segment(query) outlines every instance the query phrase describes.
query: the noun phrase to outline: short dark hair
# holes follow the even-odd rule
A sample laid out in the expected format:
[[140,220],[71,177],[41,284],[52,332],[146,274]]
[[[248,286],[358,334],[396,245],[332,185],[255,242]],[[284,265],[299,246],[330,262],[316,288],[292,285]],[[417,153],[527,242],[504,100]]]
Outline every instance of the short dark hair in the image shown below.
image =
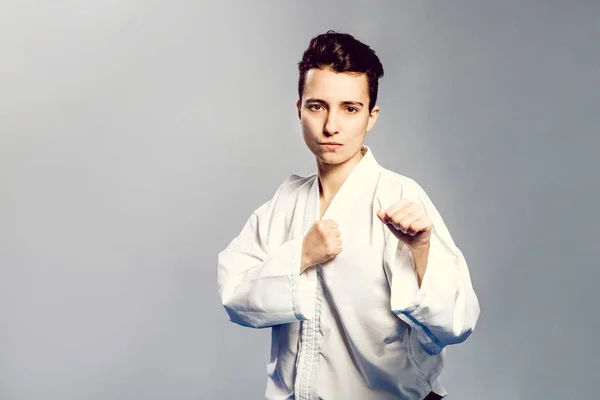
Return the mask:
[[378,89],[378,81],[384,74],[383,67],[375,51],[349,34],[330,30],[326,33],[319,35],[311,39],[308,47],[303,54],[302,60],[298,63],[299,71],[298,93],[301,100],[303,93],[306,75],[309,70],[315,68],[320,69],[329,68],[338,73],[344,72],[351,73],[365,73],[367,79],[369,94],[369,113],[376,104]]

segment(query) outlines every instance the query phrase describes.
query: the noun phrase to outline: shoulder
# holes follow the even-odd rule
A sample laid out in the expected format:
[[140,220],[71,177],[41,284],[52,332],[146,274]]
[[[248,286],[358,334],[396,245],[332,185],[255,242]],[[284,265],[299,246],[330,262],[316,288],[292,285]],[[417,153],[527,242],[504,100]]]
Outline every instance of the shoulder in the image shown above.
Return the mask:
[[317,176],[317,173],[306,176],[302,176],[295,174],[291,174],[286,177],[280,185],[278,191],[288,194],[296,193],[306,189],[310,188]]
[[424,189],[415,179],[381,167],[380,174],[377,190],[377,195],[382,203],[389,205],[401,198],[420,204],[427,214],[439,225],[443,225],[443,221],[435,205],[430,197]]
[[272,211],[276,204],[286,203],[291,199],[296,199],[302,194],[308,192],[313,183],[316,178],[317,174],[313,174],[305,177],[295,174],[289,174],[280,183],[271,198],[255,211],[256,213]]
[[401,193],[403,197],[408,196],[415,196],[419,198],[426,195],[425,191],[419,183],[415,179],[380,166],[378,189],[388,191],[397,192]]
[[274,195],[272,201],[280,203],[289,200],[294,200],[303,195],[307,195],[314,182],[317,177],[317,173],[307,176],[302,176],[295,174],[290,174],[281,182]]

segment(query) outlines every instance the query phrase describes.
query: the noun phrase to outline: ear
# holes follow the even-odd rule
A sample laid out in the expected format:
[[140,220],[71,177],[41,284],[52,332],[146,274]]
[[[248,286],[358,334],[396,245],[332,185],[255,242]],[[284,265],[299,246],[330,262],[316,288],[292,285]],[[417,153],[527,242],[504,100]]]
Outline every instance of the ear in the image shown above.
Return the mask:
[[301,100],[297,100],[296,105],[298,117],[301,121]]
[[375,125],[378,118],[380,109],[379,106],[375,105],[369,116],[368,121],[367,127],[366,131],[370,131]]

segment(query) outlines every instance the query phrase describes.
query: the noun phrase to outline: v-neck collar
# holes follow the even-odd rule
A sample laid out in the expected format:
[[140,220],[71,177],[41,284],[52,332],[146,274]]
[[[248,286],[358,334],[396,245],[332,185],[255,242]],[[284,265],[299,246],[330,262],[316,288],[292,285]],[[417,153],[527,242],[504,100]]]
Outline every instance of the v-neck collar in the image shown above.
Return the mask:
[[[321,219],[331,219],[335,221],[339,224],[357,200],[360,194],[376,183],[376,179],[379,172],[379,166],[370,148],[363,145],[363,149],[366,153],[344,181],[334,196]],[[316,211],[315,220],[318,220],[320,213],[319,177],[316,173],[311,190],[311,197],[316,200]]]

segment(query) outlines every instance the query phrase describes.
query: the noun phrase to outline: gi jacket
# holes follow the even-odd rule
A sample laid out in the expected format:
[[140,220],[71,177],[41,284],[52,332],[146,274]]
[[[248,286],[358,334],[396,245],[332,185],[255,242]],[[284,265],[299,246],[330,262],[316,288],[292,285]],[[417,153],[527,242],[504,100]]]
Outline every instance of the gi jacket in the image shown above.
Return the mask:
[[[364,156],[344,182],[326,210],[323,219],[332,219],[338,224],[343,242],[341,254],[299,275],[303,237],[319,216],[319,187],[317,173],[307,177],[291,175],[279,186],[272,198],[254,211],[239,234],[218,256],[218,293],[231,322],[254,328],[271,328],[271,350],[267,370],[266,399],[423,399],[431,390],[442,395],[447,394],[438,377],[443,367],[445,346],[464,341],[474,329],[480,312],[478,300],[472,286],[466,261],[454,242],[440,215],[424,191],[415,181],[379,166],[368,146],[363,146]],[[408,248],[392,234],[376,215],[378,209],[385,209],[402,198],[418,202],[432,221],[433,226],[427,268],[419,289],[412,255]]]

